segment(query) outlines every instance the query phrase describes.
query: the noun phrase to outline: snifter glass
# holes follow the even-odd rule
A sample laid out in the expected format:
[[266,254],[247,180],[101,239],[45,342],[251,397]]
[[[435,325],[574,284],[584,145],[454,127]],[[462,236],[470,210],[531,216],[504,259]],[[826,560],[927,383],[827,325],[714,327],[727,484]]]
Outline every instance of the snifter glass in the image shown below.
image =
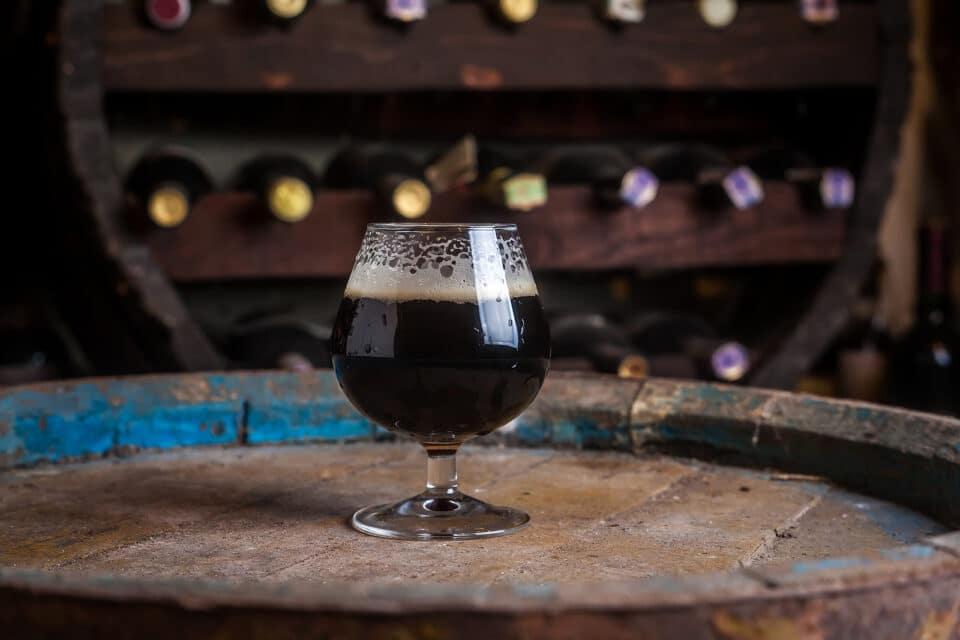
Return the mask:
[[457,486],[456,453],[462,442],[492,431],[518,416],[537,396],[548,368],[550,351],[548,329],[535,284],[515,224],[369,224],[335,322],[331,348],[337,379],[348,398],[360,412],[389,430],[412,436],[427,452],[427,480],[425,492],[401,502],[363,508],[352,517],[353,527],[371,535],[403,539],[465,539],[504,535],[527,525],[530,516],[514,508],[490,505],[462,493]]

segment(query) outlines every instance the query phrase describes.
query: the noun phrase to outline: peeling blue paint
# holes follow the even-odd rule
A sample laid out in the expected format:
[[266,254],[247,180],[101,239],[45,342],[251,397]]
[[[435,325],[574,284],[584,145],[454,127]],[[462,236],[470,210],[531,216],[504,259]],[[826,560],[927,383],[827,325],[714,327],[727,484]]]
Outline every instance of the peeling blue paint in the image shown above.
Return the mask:
[[790,571],[795,574],[804,574],[812,572],[863,566],[868,566],[874,563],[865,558],[854,557],[852,558],[830,558],[814,561],[796,563],[790,566]]
[[903,560],[926,559],[935,555],[937,550],[927,545],[912,545],[908,546],[884,550],[880,553],[887,559],[897,561]]

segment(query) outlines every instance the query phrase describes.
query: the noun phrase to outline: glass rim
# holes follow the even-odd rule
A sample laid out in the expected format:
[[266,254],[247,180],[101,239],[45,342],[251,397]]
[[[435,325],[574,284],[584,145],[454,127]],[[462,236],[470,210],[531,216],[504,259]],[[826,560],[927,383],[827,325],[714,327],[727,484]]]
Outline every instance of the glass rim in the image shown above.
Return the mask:
[[370,230],[403,231],[422,232],[426,233],[436,231],[462,231],[474,229],[490,229],[510,231],[517,231],[516,223],[472,223],[468,222],[458,223],[431,223],[409,222],[377,222],[368,224],[366,228]]

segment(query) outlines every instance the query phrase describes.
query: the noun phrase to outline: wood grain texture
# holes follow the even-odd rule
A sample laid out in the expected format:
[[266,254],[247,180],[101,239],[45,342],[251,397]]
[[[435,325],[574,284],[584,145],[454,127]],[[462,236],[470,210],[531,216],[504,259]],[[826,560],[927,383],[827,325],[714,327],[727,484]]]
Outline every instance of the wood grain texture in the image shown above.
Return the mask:
[[874,84],[878,76],[877,12],[873,4],[847,3],[838,22],[820,30],[808,28],[790,3],[742,3],[736,20],[727,30],[711,30],[688,3],[650,3],[644,23],[617,33],[596,20],[587,4],[542,4],[535,19],[513,32],[490,23],[480,2],[434,6],[426,20],[402,31],[374,21],[363,3],[318,5],[288,32],[244,21],[236,7],[198,6],[186,28],[172,36],[143,26],[129,6],[105,6],[103,62],[104,84],[109,91],[313,91],[453,89],[656,88],[773,88]]
[[[842,213],[808,214],[800,208],[795,191],[786,183],[767,183],[765,203],[752,210],[711,213],[697,210],[690,185],[664,184],[655,203],[640,211],[625,208],[614,213],[595,210],[586,187],[551,187],[548,205],[538,210],[514,214],[497,212],[467,193],[447,193],[437,198],[428,216],[430,221],[510,221],[518,223],[527,253],[535,269],[673,268],[797,262],[828,262],[841,256],[846,225]],[[371,193],[360,191],[318,191],[313,214],[294,226],[271,220],[252,196],[238,192],[213,194],[199,201],[187,222],[173,230],[147,229],[143,238],[166,273],[175,280],[186,281],[273,277],[346,276],[352,267],[367,222],[383,218]]]
[[[492,585],[503,583],[595,583],[662,575],[687,575],[735,568],[771,535],[784,544],[770,544],[763,558],[754,558],[753,565],[785,560],[811,562],[824,558],[821,546],[838,555],[863,555],[947,531],[941,525],[892,504],[874,500],[838,499],[829,484],[811,479],[801,484],[776,480],[776,475],[677,459],[612,453],[480,448],[467,448],[462,454],[461,474],[465,491],[492,502],[520,507],[532,514],[533,526],[517,535],[471,544],[390,544],[355,532],[346,523],[353,509],[419,492],[425,457],[416,445],[405,443],[223,449],[59,467],[46,472],[12,471],[0,476],[0,485],[20,492],[0,509],[0,563],[10,566],[132,576],[192,577],[233,581],[361,581],[388,585],[406,581]],[[812,502],[832,511],[836,518],[794,516]],[[37,505],[31,496],[45,496]]]
[[[494,447],[465,449],[461,475],[466,488],[487,499],[522,505],[533,513],[535,526],[511,538],[436,545],[375,540],[352,532],[342,518],[359,505],[417,491],[423,454],[410,445],[384,443],[369,425],[364,436],[328,371],[311,374],[196,374],[34,385],[0,391],[0,447],[9,463],[107,454],[103,460],[82,464],[39,464],[0,471],[0,626],[13,636],[134,637],[363,637],[554,638],[593,635],[616,638],[953,638],[960,629],[960,541],[923,515],[874,497],[877,493],[945,517],[957,513],[960,421],[889,408],[760,390],[671,381],[623,381],[611,376],[551,374],[538,401],[515,424],[485,439]],[[176,434],[202,433],[213,417],[236,425],[230,448],[200,448],[125,457],[144,448],[180,448]],[[315,439],[324,444],[293,447],[250,447],[250,435],[265,431],[274,441]],[[663,447],[726,461],[742,460],[759,471],[649,452]],[[511,448],[516,445],[634,449],[622,452]],[[96,449],[122,434],[137,445]],[[824,478],[840,481],[874,496],[836,487]]]

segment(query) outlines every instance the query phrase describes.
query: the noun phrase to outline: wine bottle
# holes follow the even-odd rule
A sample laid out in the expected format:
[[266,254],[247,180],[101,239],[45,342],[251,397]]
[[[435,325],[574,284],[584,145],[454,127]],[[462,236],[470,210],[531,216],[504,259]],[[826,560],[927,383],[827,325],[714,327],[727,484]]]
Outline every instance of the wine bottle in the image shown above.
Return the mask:
[[698,0],[698,9],[701,16],[705,23],[711,27],[719,29],[727,27],[735,20],[738,9],[738,5],[737,0]]
[[846,209],[852,206],[855,198],[855,180],[850,171],[841,167],[820,167],[810,155],[794,149],[776,146],[764,150],[754,155],[749,164],[762,180],[787,180],[798,190],[802,206],[809,211],[816,211]]
[[253,191],[263,206],[275,219],[289,223],[295,223],[305,218],[313,209],[316,179],[311,168],[298,158],[288,155],[261,155],[248,162],[241,167],[238,174],[238,187],[243,190]]
[[838,0],[800,0],[800,10],[802,19],[810,24],[817,26],[826,24],[837,20],[839,16]]
[[389,20],[401,23],[409,23],[421,20],[425,18],[427,14],[427,4],[426,0],[381,0],[382,15]]
[[528,211],[547,203],[547,182],[542,173],[525,169],[526,163],[522,159],[504,152],[483,147],[478,154],[480,178],[478,188],[479,193],[493,204],[515,211]]
[[184,27],[190,18],[192,10],[192,0],[144,0],[142,7],[145,18],[150,25],[157,29],[167,31],[175,31]]
[[699,370],[691,357],[682,353],[645,353],[632,344],[625,331],[599,314],[589,313],[565,314],[551,322],[552,349],[555,357],[570,361],[585,359],[594,370],[605,373],[614,373],[623,378],[639,379],[654,376],[677,378],[696,378]]
[[538,0],[488,0],[488,6],[494,15],[499,21],[508,26],[518,26],[531,20],[536,14],[538,10]]
[[750,371],[751,361],[749,350],[739,342],[718,337],[709,323],[695,315],[668,311],[652,311],[636,315],[625,323],[626,330],[634,346],[648,354],[682,354],[691,359],[701,377],[727,382],[737,382],[743,380]]
[[426,181],[419,163],[414,159],[402,153],[378,150],[372,147],[361,146],[349,148],[335,157],[328,167],[325,178],[328,185],[335,188],[364,188],[372,190],[383,204],[393,215],[406,219],[416,219],[425,215],[429,210],[432,198],[432,192]]
[[313,0],[260,0],[262,12],[267,21],[275,26],[288,27],[298,21],[311,7]]
[[960,337],[954,324],[953,308],[947,287],[950,262],[951,235],[945,219],[935,218],[924,221],[918,234],[920,263],[920,280],[915,322],[897,344],[893,360],[893,390],[895,403],[915,409],[955,415],[960,414]]
[[427,164],[423,172],[428,184],[434,193],[442,193],[472,183],[477,179],[478,169],[477,147],[475,138],[471,135],[466,135],[453,145],[433,157]]
[[885,323],[877,308],[875,298],[866,294],[856,301],[851,310],[851,321],[846,329],[837,340],[836,357],[836,364],[839,395],[843,397],[872,402],[882,402],[886,395],[887,379],[889,371],[889,357],[892,346],[892,340],[886,330]]
[[546,154],[540,161],[546,168],[547,178],[551,184],[570,184],[585,183],[591,185],[594,202],[601,208],[614,209],[627,205],[636,208],[643,208],[655,199],[658,188],[657,176],[643,166],[633,166],[626,155],[614,149],[578,150],[565,149]]
[[140,157],[129,173],[126,180],[126,190],[136,198],[144,209],[150,221],[158,227],[169,228],[178,226],[185,221],[197,199],[212,190],[212,182],[205,168],[184,150],[176,147],[162,147],[148,152]]
[[698,204],[705,209],[716,210],[733,206],[739,209],[748,209],[760,203],[764,197],[760,178],[747,166],[735,166],[722,151],[706,145],[670,145],[652,150],[644,154],[645,163],[661,182],[682,181],[695,183]]
[[279,368],[299,372],[308,371],[313,367],[330,367],[329,344],[331,327],[287,314],[282,314],[244,322],[230,328],[222,340],[224,351],[231,361],[238,366],[250,368]]

